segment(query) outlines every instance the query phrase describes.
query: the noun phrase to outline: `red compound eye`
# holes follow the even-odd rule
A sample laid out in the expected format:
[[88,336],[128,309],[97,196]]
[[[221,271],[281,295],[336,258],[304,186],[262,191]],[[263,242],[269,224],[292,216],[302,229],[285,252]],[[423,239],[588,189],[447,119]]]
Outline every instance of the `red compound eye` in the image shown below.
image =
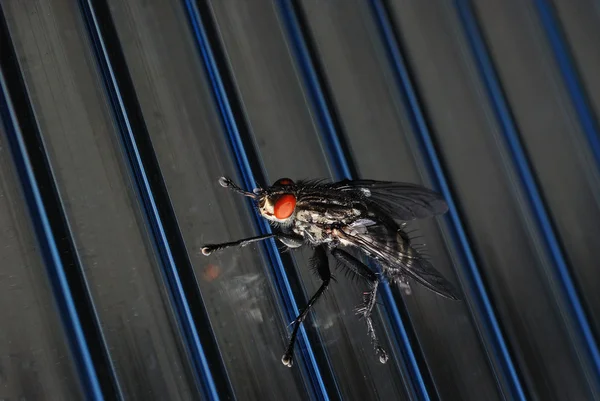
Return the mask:
[[274,186],[286,186],[293,185],[294,183],[291,179],[287,178],[281,178],[275,182]]
[[294,195],[289,194],[285,194],[280,197],[276,202],[274,206],[274,214],[276,218],[281,219],[286,219],[292,215],[295,209],[296,203],[296,199]]

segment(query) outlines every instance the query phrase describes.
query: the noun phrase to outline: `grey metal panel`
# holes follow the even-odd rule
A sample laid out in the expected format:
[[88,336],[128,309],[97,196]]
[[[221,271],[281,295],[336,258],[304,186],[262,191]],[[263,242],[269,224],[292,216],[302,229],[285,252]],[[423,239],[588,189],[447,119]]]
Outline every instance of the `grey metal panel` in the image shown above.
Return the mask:
[[600,3],[596,0],[554,0],[553,3],[557,13],[558,19],[567,40],[569,48],[575,61],[577,70],[581,76],[586,93],[590,100],[596,119],[600,119],[600,77],[598,73],[598,67],[600,63]]
[[24,74],[65,206],[69,222],[73,230],[94,300],[121,385],[127,399],[192,399],[192,385],[187,374],[187,359],[180,348],[179,335],[173,328],[170,309],[155,259],[125,165],[113,124],[89,48],[77,5],[71,1],[37,2],[10,2],[6,12]]
[[417,1],[395,1],[392,6],[434,128],[438,145],[441,149],[473,242],[477,247],[479,259],[508,337],[533,397],[540,400],[589,399],[589,389],[575,351],[571,346],[569,328],[562,316],[554,294],[554,284],[549,276],[550,262],[539,251],[540,235],[531,224],[521,190],[515,186],[515,172],[507,162],[507,153],[483,92],[482,84],[474,73],[474,64],[467,50],[456,12],[447,2],[439,1],[433,7]]
[[[600,255],[597,239],[600,235],[600,178],[587,141],[557,67],[533,7],[526,3],[518,1],[505,1],[494,5],[484,2],[477,2],[481,23],[488,35],[489,46],[496,60],[497,67],[521,134],[561,240],[580,289],[580,294],[587,303],[590,320],[596,332],[600,329],[600,294],[597,289],[597,284],[600,280],[600,272],[597,268]],[[589,62],[583,65],[593,65]]]
[[[11,0],[3,2],[31,96],[115,366],[127,399],[194,399],[193,383],[154,252],[126,164],[76,2],[57,0],[52,2]],[[141,107],[234,391],[239,399],[307,399],[306,380],[297,368],[287,369],[279,362],[290,332],[268,275],[267,260],[256,245],[202,257],[198,247],[208,242],[235,239],[254,234],[246,202],[217,184],[219,175],[236,176],[232,158],[181,1],[108,0]],[[451,1],[389,0],[393,14],[476,255],[532,400],[586,400],[599,398],[587,380],[579,349],[545,254],[510,159]],[[486,2],[472,1],[537,178],[597,333],[600,325],[600,304],[597,242],[600,212],[600,177],[532,4],[521,1]],[[362,177],[429,183],[424,159],[416,143],[366,1],[303,0],[304,9],[354,161]],[[279,177],[304,178],[331,177],[332,173],[305,89],[279,17],[276,1],[213,0],[210,4],[269,185]],[[14,172],[0,131],[0,259],[0,304],[3,322],[0,332],[0,399],[82,399]],[[477,316],[471,315],[469,303],[448,302],[415,285],[405,300],[442,400],[492,400],[502,398],[485,341],[479,338]],[[343,399],[408,399],[394,360],[381,366],[374,356],[363,323],[353,315],[363,287],[339,275],[306,324],[324,340],[314,346],[326,351]],[[600,116],[600,46],[600,7],[595,0],[553,1],[596,116]],[[444,219],[410,224],[425,238],[433,264],[456,284],[465,278]],[[320,283],[307,268],[310,250],[292,252],[305,294],[311,295]],[[387,328],[380,315],[375,324]]]
[[201,254],[200,247],[207,243],[232,240],[252,235],[253,231],[245,200],[220,186],[217,181],[220,176],[225,175],[235,178],[235,168],[228,149],[207,79],[188,26],[182,5],[164,2],[110,1],[112,12],[145,119],[188,251],[196,272],[199,284],[236,396],[242,399],[305,399],[307,395],[298,370],[285,368],[280,362],[286,343],[288,322],[284,320],[272,284],[268,279],[267,262],[256,246],[216,254],[208,258]]
[[[348,2],[335,1],[325,2],[308,0],[303,2],[325,71],[327,75],[354,159],[361,177],[387,180],[429,183],[404,110],[367,3],[358,1]],[[442,399],[497,399],[498,391],[483,348],[472,320],[466,303],[457,303],[442,299],[414,284],[413,295],[405,297],[420,341]],[[448,247],[444,232],[435,220],[410,223],[410,230],[417,230],[412,236],[423,235],[416,242],[425,242],[433,264],[450,280],[456,282],[452,250]]]
[[38,245],[32,229],[30,218],[10,153],[5,133],[0,127],[0,242],[2,246],[0,250],[0,308],[2,312],[2,327],[0,331],[0,399],[42,399],[48,394],[64,399],[77,399],[82,396],[62,327],[48,280],[43,262],[38,251]]
[[[294,179],[330,178],[331,174],[300,80],[289,52],[287,40],[278,20],[277,5],[270,1],[259,1],[244,5],[236,1],[211,2],[213,10],[253,135],[270,184],[282,176]],[[354,309],[360,302],[363,287],[338,274],[336,282],[332,283],[326,297],[315,306],[313,317],[307,320],[307,324],[316,326],[323,338],[323,344],[330,357],[334,374],[344,399],[405,399],[404,390],[394,364],[381,366],[374,354],[363,323],[354,314]],[[305,284],[305,292],[310,297],[317,289],[321,282],[308,269],[309,259],[312,255],[310,250],[292,251],[299,274]]]

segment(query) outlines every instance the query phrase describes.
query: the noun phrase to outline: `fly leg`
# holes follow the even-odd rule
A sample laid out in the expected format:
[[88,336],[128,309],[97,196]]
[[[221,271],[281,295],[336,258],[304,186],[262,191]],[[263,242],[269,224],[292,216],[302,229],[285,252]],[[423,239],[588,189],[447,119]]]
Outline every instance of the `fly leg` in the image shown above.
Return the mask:
[[202,253],[207,256],[216,251],[231,247],[243,247],[253,243],[272,238],[276,238],[282,242],[287,246],[292,248],[301,246],[303,243],[302,237],[294,234],[278,233],[273,233],[271,234],[262,235],[225,243],[205,245],[202,249]]
[[297,338],[298,330],[312,307],[327,289],[331,280],[331,274],[328,263],[325,247],[322,245],[316,248],[314,255],[311,261],[314,265],[314,269],[318,274],[322,281],[320,288],[317,291],[310,299],[305,307],[298,316],[292,323],[294,327],[287,349],[282,358],[282,363],[288,367],[292,367],[293,349]]
[[380,344],[376,335],[371,316],[375,304],[379,282],[377,275],[367,266],[350,254],[345,251],[336,248],[330,252],[337,260],[343,263],[346,267],[359,276],[367,280],[370,285],[370,291],[363,294],[363,303],[361,307],[357,309],[357,314],[365,319],[369,336],[381,363],[386,363],[388,359],[388,354]]

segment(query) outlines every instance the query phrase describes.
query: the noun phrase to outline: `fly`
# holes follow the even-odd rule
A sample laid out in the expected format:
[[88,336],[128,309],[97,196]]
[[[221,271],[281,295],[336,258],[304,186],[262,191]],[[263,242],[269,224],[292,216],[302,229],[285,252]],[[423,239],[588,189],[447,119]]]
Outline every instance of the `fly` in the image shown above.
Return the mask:
[[[323,282],[293,323],[293,331],[286,350],[282,358],[282,364],[292,367],[293,350],[299,328],[313,306],[327,289],[332,279],[327,253],[331,254],[343,267],[368,283],[369,289],[364,293],[361,306],[357,310],[357,314],[365,320],[368,333],[380,362],[387,363],[388,355],[378,340],[371,317],[376,300],[379,283],[385,280],[409,288],[408,279],[413,280],[439,295],[454,300],[460,299],[452,284],[441,275],[412,243],[411,239],[404,229],[407,221],[444,214],[449,208],[439,193],[415,184],[369,180],[345,180],[333,183],[318,181],[303,181],[295,182],[288,178],[279,179],[268,189],[257,188],[252,192],[243,190],[227,178],[223,177],[218,182],[224,187],[251,198],[255,201],[261,216],[269,221],[276,229],[275,233],[219,244],[207,245],[202,248],[202,253],[207,256],[214,252],[228,247],[245,246],[252,243],[271,238],[277,239],[290,248],[296,248],[306,245],[314,248],[314,255],[311,260],[312,267]],[[361,253],[381,266],[381,275],[362,262],[353,253]]]

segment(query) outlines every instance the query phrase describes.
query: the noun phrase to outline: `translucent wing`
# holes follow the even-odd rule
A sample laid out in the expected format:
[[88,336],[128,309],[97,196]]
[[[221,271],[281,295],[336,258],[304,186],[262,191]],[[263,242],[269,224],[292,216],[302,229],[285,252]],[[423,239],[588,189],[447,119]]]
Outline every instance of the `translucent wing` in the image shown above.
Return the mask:
[[342,239],[374,258],[388,269],[388,275],[400,274],[411,278],[432,291],[444,297],[456,300],[460,299],[452,284],[446,279],[425,259],[401,237],[399,233],[381,224],[372,221],[368,222],[363,220],[360,224],[344,228],[341,234]]
[[436,215],[444,214],[448,209],[447,204],[442,196],[436,192],[417,184],[368,180],[346,180],[333,184],[333,188],[342,191],[359,191],[366,195],[369,201],[373,203],[377,206],[385,213],[397,220],[406,221],[429,217]]

